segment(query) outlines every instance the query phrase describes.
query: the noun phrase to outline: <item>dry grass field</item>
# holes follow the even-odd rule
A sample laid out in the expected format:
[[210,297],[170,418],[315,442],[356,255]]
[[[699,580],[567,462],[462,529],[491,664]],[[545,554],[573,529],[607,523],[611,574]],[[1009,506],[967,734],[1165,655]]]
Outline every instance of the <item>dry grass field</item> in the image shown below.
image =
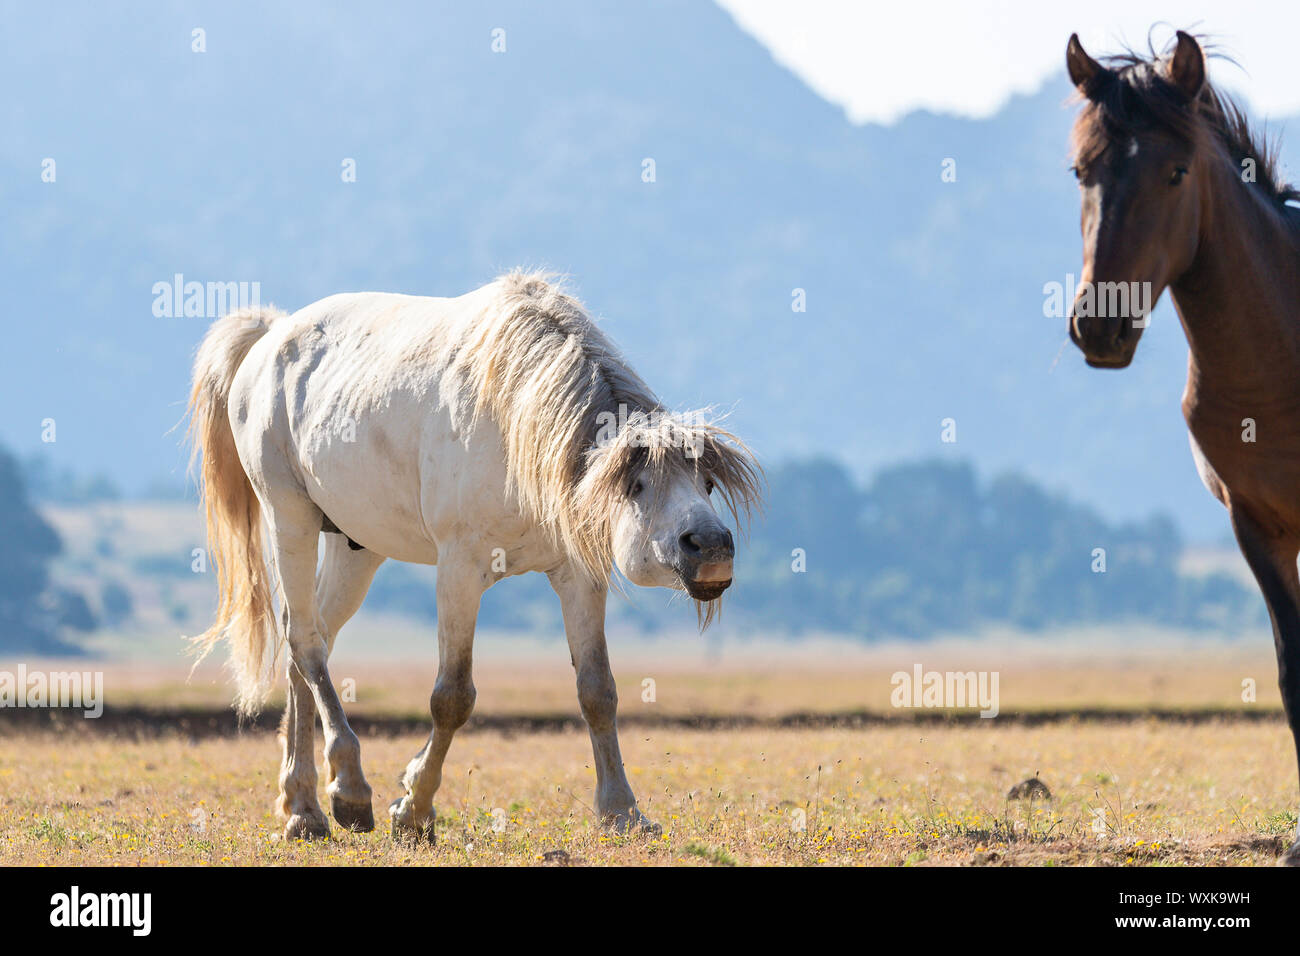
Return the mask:
[[[269,733],[191,742],[176,736],[144,741],[38,733],[6,738],[0,760],[0,855],[5,863],[33,865],[329,865],[732,864],[927,865],[1271,865],[1295,826],[1292,758],[1282,723],[1144,721],[1135,724],[1059,723],[1035,727],[886,727],[861,730],[673,730],[625,734],[625,758],[644,811],[665,828],[659,838],[620,838],[598,828],[591,809],[594,778],[586,734],[570,732],[506,736],[496,731],[463,733],[453,747],[438,800],[438,845],[417,850],[395,846],[383,828],[366,835],[338,831],[328,843],[285,843],[272,810],[278,747]],[[375,793],[376,818],[397,794],[396,774],[422,742],[415,736],[365,739],[362,753]],[[1050,800],[1006,800],[1009,787],[1036,771],[1053,792]]]
[[[369,864],[434,865],[1271,865],[1295,828],[1295,771],[1288,733],[1279,713],[1269,648],[1237,643],[1170,654],[1169,649],[1061,644],[939,644],[908,648],[840,649],[829,659],[813,647],[752,649],[711,662],[683,652],[616,650],[625,761],[643,810],[665,828],[660,838],[621,838],[601,830],[592,814],[594,779],[588,736],[577,726],[527,733],[510,724],[511,715],[577,715],[572,679],[561,643],[530,660],[488,651],[480,662],[478,717],[453,744],[438,801],[438,845],[416,849],[394,846],[386,830],[387,804],[398,795],[396,776],[423,741],[415,732],[366,733],[362,753],[381,827],[371,835],[336,832],[328,843],[285,843],[273,812],[279,746],[269,730],[210,736],[180,732],[165,719],[147,733],[113,731],[112,721],[67,720],[62,731],[0,718],[0,862],[21,864],[310,865]],[[934,723],[889,707],[889,673],[917,660],[927,668],[996,667],[1001,669],[1001,717]],[[104,678],[108,706],[154,707],[161,714],[224,705],[229,693],[213,666],[187,685],[174,665],[108,667]],[[352,662],[342,657],[335,680],[356,680],[352,714],[421,717],[433,673],[432,660],[400,667]],[[1036,773],[1051,790],[1051,800],[1008,800],[1009,788]],[[673,719],[702,714],[735,718],[704,730]],[[1241,701],[1243,679],[1258,680],[1258,701]],[[836,726],[811,726],[789,717],[821,714]],[[642,700],[642,680],[655,679],[656,700]]]

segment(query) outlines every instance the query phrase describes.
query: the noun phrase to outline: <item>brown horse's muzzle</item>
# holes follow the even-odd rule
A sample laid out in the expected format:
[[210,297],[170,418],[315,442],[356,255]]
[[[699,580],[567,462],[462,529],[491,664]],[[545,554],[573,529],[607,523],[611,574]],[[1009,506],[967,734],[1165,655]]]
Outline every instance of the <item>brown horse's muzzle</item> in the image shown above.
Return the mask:
[[1078,315],[1077,302],[1070,310],[1069,325],[1069,335],[1071,340],[1082,352],[1088,365],[1095,368],[1125,368],[1131,363],[1142,331],[1132,318],[1110,316]]

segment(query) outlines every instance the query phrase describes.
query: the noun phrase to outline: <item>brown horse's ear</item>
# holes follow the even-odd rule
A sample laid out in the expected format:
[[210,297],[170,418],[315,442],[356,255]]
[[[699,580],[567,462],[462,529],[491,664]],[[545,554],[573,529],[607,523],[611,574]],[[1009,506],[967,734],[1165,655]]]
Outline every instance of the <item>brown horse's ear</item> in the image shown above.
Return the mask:
[[1205,81],[1206,71],[1204,56],[1198,43],[1191,35],[1180,30],[1177,34],[1177,42],[1174,52],[1167,62],[1165,70],[1167,78],[1187,95],[1189,99],[1194,99],[1199,93]]
[[1086,93],[1088,86],[1098,74],[1102,71],[1103,67],[1088,54],[1081,45],[1077,33],[1071,35],[1067,45],[1066,57],[1068,74],[1072,83],[1081,91]]

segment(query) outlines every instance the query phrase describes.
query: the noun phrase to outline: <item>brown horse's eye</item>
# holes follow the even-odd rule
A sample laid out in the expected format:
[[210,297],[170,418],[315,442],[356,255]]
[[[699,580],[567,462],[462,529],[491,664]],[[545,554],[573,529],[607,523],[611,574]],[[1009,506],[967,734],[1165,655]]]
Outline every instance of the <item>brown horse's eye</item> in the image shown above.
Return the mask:
[[1077,180],[1081,181],[1083,177],[1083,171],[1079,166],[1075,165],[1070,167],[1070,170],[1073,174],[1076,179]]
[[1176,186],[1181,182],[1188,172],[1188,169],[1184,167],[1177,167],[1173,172],[1169,180],[1170,184]]

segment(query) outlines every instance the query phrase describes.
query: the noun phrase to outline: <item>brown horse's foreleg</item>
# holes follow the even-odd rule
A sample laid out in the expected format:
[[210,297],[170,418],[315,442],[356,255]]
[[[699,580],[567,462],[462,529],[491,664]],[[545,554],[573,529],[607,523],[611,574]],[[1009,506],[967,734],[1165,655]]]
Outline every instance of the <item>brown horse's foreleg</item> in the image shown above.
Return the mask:
[[[1293,737],[1297,758],[1297,767],[1300,767],[1300,575],[1297,571],[1297,557],[1300,545],[1294,537],[1287,535],[1270,535],[1241,508],[1233,508],[1231,512],[1233,526],[1240,548],[1262,591],[1269,612],[1274,634],[1279,673],[1279,682],[1283,705]],[[1281,861],[1288,865],[1300,866],[1300,825],[1295,839]]]
[[597,777],[596,808],[601,821],[623,832],[635,830],[656,834],[661,829],[638,811],[622,760],[616,727],[617,689],[608,658],[604,627],[607,588],[593,584],[572,568],[566,567],[549,575],[553,587],[561,601],[567,638],[576,675],[579,703],[590,733]]

